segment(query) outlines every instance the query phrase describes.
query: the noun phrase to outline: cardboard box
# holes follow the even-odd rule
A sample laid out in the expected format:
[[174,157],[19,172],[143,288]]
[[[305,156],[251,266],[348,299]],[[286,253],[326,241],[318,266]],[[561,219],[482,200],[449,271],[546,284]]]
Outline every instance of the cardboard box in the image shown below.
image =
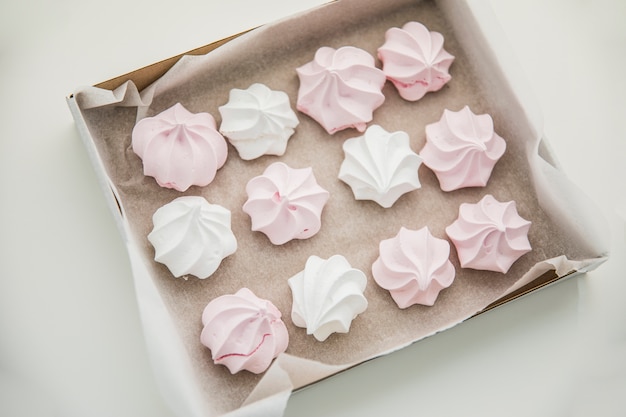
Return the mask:
[[[542,136],[541,119],[488,7],[481,1],[341,0],[292,18],[258,28],[76,92],[67,100],[128,249],[151,361],[165,399],[180,416],[215,416],[231,412],[240,415],[269,415],[272,409],[279,414],[292,391],[381,355],[385,355],[537,289],[599,266],[608,256],[600,217],[556,167],[555,159]],[[424,145],[424,125],[438,120],[444,108],[458,110],[467,103],[475,112],[492,114],[497,132],[507,140],[507,150],[486,188],[443,193],[431,172],[420,167],[421,190],[403,198],[388,211],[369,203],[355,202],[347,188],[336,179],[344,139],[359,135],[354,131],[343,131],[331,137],[305,115],[299,114],[300,123],[284,157],[265,157],[252,161],[241,161],[231,147],[229,160],[209,187],[193,187],[183,195],[202,195],[231,209],[240,249],[208,280],[174,280],[165,267],[153,261],[153,251],[146,238],[155,209],[183,194],[161,188],[142,174],[141,162],[128,146],[135,121],[181,102],[192,112],[208,111],[219,120],[218,106],[227,102],[230,88],[244,88],[256,81],[288,93],[294,105],[298,82],[294,68],[311,60],[317,47],[354,45],[374,53],[384,41],[384,30],[415,19],[444,34],[447,50],[457,57],[451,69],[453,78],[446,88],[415,103],[403,102],[389,83],[385,86],[386,103],[374,113],[374,122],[390,130],[407,130],[416,152]],[[506,275],[460,269],[453,249],[452,259],[458,276],[433,307],[416,306],[400,311],[371,278],[370,267],[377,254],[379,240],[395,235],[400,225],[416,229],[426,224],[437,237],[444,237],[443,228],[455,218],[460,202],[475,202],[489,192],[501,201],[515,199],[522,216],[533,221],[530,237],[534,250],[518,261]],[[261,297],[270,299],[280,308],[290,333],[290,347],[262,377],[245,373],[230,375],[224,367],[212,365],[208,350],[199,344],[200,315],[207,302],[219,295],[236,291],[246,285]],[[297,167],[312,165],[320,182],[331,191],[331,199],[324,213],[322,231],[312,239],[274,248],[262,235],[250,232],[249,220],[241,210],[245,183],[276,159]],[[357,318],[348,335],[334,335],[322,344],[293,326],[289,318],[291,297],[285,280],[302,269],[308,255],[329,256],[339,251],[368,275],[368,310]]]

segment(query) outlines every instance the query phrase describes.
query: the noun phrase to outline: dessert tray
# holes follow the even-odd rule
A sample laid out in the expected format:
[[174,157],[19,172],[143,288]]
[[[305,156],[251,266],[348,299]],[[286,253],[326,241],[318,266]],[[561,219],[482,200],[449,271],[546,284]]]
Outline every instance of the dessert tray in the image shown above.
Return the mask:
[[[231,39],[79,91],[67,99],[129,252],[148,348],[159,385],[168,403],[179,415],[198,416],[280,414],[291,392],[371,359],[389,353],[462,322],[482,312],[558,280],[584,272],[602,263],[607,255],[603,225],[596,210],[561,173],[542,135],[541,120],[487,6],[479,1],[341,0],[291,18],[261,27]],[[143,175],[141,159],[131,149],[131,133],[137,121],[181,103],[192,112],[209,112],[219,121],[218,108],[228,101],[230,90],[260,83],[287,93],[294,109],[299,84],[295,69],[312,59],[318,47],[353,45],[376,55],[388,28],[400,26],[414,20],[444,35],[446,50],[456,57],[449,71],[453,78],[440,90],[414,102],[404,101],[389,82],[384,86],[385,103],[375,111],[372,123],[391,131],[406,131],[416,152],[425,145],[425,125],[438,121],[445,109],[459,111],[465,106],[493,117],[495,129],[506,141],[507,150],[496,165],[487,186],[443,192],[433,172],[423,166],[418,170],[422,188],[401,197],[390,209],[372,202],[355,200],[350,188],[336,177],[344,156],[342,144],[360,133],[351,128],[330,135],[310,117],[298,112],[299,123],[284,155],[242,160],[230,145],[228,159],[211,184],[181,192],[160,187],[152,178]],[[506,274],[462,268],[453,249],[450,258],[457,272],[452,286],[442,291],[433,306],[414,305],[400,310],[387,291],[376,285],[371,274],[380,241],[395,236],[402,227],[417,229],[427,226],[434,236],[446,239],[445,228],[456,219],[461,203],[476,203],[489,193],[501,201],[515,201],[520,215],[532,222],[528,236],[533,249],[516,261]],[[282,313],[289,335],[289,346],[263,374],[240,372],[232,376],[226,367],[213,364],[210,351],[200,343],[201,315],[208,302],[222,295],[234,293],[244,287],[273,302]],[[160,207],[180,196],[201,196],[230,210],[238,247],[209,279],[175,278],[164,265],[154,261],[154,250],[147,238],[152,228],[152,214]],[[277,160],[295,168],[312,167],[318,182],[330,193],[319,232],[313,238],[274,245],[261,233],[251,231],[250,217],[241,209],[246,200],[245,184]],[[290,321],[291,295],[287,280],[301,271],[310,255],[328,258],[339,253],[367,275],[367,309],[354,320],[348,334],[333,334],[321,343]]]

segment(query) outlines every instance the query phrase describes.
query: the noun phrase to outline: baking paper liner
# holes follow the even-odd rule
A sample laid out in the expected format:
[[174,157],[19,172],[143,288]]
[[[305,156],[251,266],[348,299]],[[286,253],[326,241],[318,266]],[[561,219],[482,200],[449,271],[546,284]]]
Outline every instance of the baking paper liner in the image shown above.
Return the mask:
[[[281,415],[292,391],[380,355],[384,355],[460,323],[552,270],[559,277],[597,266],[607,254],[604,227],[596,209],[581,196],[557,168],[542,140],[541,120],[488,9],[480,1],[362,1],[343,0],[244,34],[204,56],[185,56],[163,76],[140,93],[131,80],[112,91],[91,87],[76,92],[69,102],[119,224],[129,252],[146,339],[157,380],[168,403],[180,416],[255,415]],[[507,149],[486,187],[442,192],[434,174],[423,165],[419,171],[422,188],[401,197],[392,208],[385,209],[370,201],[355,201],[351,189],[336,178],[343,158],[342,143],[360,134],[353,129],[330,136],[311,118],[298,112],[300,123],[283,157],[267,156],[244,162],[230,146],[228,160],[209,187],[192,187],[184,193],[159,187],[153,178],[143,176],[141,162],[130,147],[132,129],[137,119],[159,113],[180,101],[191,112],[209,112],[220,122],[218,107],[226,103],[231,88],[245,89],[255,81],[288,93],[294,110],[298,84],[295,68],[311,60],[318,47],[352,45],[366,50],[375,56],[388,27],[400,27],[411,19],[445,35],[445,48],[456,57],[451,69],[452,79],[443,89],[416,102],[403,101],[389,82],[383,89],[387,101],[374,113],[374,122],[389,131],[404,130],[410,135],[412,149],[419,153],[425,142],[425,125],[439,120],[444,109],[457,111],[467,104],[475,114],[487,113],[493,116],[496,132],[507,141]],[[518,260],[507,274],[461,269],[453,247],[450,257],[458,273],[452,286],[441,293],[434,307],[416,306],[399,310],[387,292],[376,285],[371,275],[371,265],[378,255],[378,242],[394,236],[401,226],[417,230],[426,225],[436,237],[447,239],[444,228],[455,220],[461,203],[478,201],[487,193],[502,201],[515,200],[521,216],[532,221],[529,237],[533,250]],[[262,376],[243,372],[232,376],[225,367],[213,365],[209,351],[199,343],[203,306],[219,295],[235,292],[246,286],[259,296],[271,300],[281,311],[290,335],[289,347]],[[165,266],[153,261],[154,251],[146,237],[152,227],[152,214],[161,206],[182,195],[200,195],[231,210],[234,231],[240,248],[208,279],[174,279]],[[246,199],[245,183],[277,160],[296,168],[311,166],[319,183],[331,193],[322,217],[322,229],[315,237],[274,247],[263,234],[250,232],[250,220],[241,208]],[[290,321],[291,295],[286,280],[303,269],[308,255],[326,257],[339,253],[368,275],[368,309],[354,320],[349,334],[334,335],[320,343]]]

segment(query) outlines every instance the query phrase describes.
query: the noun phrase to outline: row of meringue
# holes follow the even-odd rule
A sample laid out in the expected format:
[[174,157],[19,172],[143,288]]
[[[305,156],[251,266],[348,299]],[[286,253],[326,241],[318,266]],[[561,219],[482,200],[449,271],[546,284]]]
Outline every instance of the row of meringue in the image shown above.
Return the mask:
[[[381,241],[379,247],[379,255],[372,267],[373,277],[379,286],[389,291],[399,308],[406,308],[414,304],[433,305],[441,290],[450,286],[455,278],[456,271],[449,259],[450,247],[448,241],[434,237],[426,226],[419,230],[412,230],[402,227],[395,237]],[[444,230],[454,245],[462,268],[468,268],[506,273],[517,259],[531,250],[528,234],[531,223],[519,216],[514,201],[502,203],[490,195],[486,195],[476,204],[465,203],[460,206],[458,218]]]
[[[245,287],[233,295],[225,295],[212,300],[203,310],[201,342],[210,349],[214,363],[227,366],[232,374],[244,369],[254,373],[266,371],[274,358],[287,349],[289,337],[280,312],[270,301],[259,298]],[[287,280],[292,294],[291,320],[295,326],[303,328],[318,341],[325,341],[332,333],[348,333],[353,320],[367,309],[368,302],[364,295],[368,279],[363,272],[351,266],[344,256],[334,255],[325,260],[317,256],[309,256],[302,271]],[[433,306],[441,290],[449,287],[455,279],[456,271],[449,258],[451,245],[445,240],[434,237],[426,226],[416,231],[402,227],[395,237],[381,241],[379,247],[379,255],[372,265],[372,274],[376,283],[389,292],[398,307],[404,309],[416,304]],[[518,258],[531,249],[527,237],[530,223],[519,216],[514,202],[500,203],[488,194],[478,204],[461,204],[458,219],[445,229],[456,248],[462,267],[492,270],[505,273]]]
[[382,69],[377,68],[374,57],[364,50],[351,46],[346,46],[336,49],[329,47],[322,47],[317,50],[313,60],[296,69],[300,82],[297,101],[297,109],[314,119],[330,134],[349,128],[354,128],[361,132],[365,131],[366,126],[373,118],[373,112],[386,101],[382,90],[386,80],[390,80],[398,91],[401,97],[409,101],[416,101],[422,98],[426,93],[439,91],[451,78],[448,70],[455,58],[443,48],[443,36],[437,32],[432,32],[419,22],[408,22],[401,28],[391,28],[385,34],[385,42],[377,51],[378,58],[382,61]]
[[[265,372],[274,358],[287,349],[289,336],[279,310],[270,301],[259,298],[248,289],[244,288],[233,294],[220,296],[208,303],[202,314],[203,329],[200,337],[201,343],[210,349],[214,363],[226,366],[232,374],[244,369],[254,373]],[[367,308],[368,303],[363,294],[367,281],[365,274],[361,271],[352,267],[342,255],[336,255],[326,260],[315,256],[309,257],[303,270],[288,280],[293,299],[291,317],[295,326],[305,328],[308,335],[312,335],[319,341],[324,341],[333,333],[347,333],[353,320]]]
[[[423,161],[436,175],[443,191],[450,191],[465,187],[485,186],[496,163],[505,151],[506,143],[494,130],[492,117],[488,114],[476,115],[466,106],[457,113],[446,109],[439,122],[426,125],[426,143],[419,156],[410,149],[408,134],[401,131],[390,133],[377,125],[370,126],[362,136],[346,140],[343,146],[345,156],[338,177],[352,187],[356,199],[372,199],[385,208],[391,207],[400,196],[421,186],[416,172]],[[225,141],[214,128],[214,119],[207,113],[192,114],[178,104],[155,117],[141,120],[133,130],[133,148],[143,160],[144,174],[155,177],[159,185],[184,191],[191,185],[207,185],[215,176],[217,170],[225,163],[227,151]]]
[[219,108],[223,121],[218,132],[214,117],[208,113],[191,113],[179,103],[152,117],[148,117],[138,121],[132,132],[132,150],[142,159],[144,175],[154,177],[160,186],[184,192],[192,185],[205,186],[212,182],[217,172],[226,162],[228,151],[225,136],[237,150],[242,159],[249,160],[264,155],[284,155],[287,143],[299,122],[289,103],[289,99],[286,93],[272,90],[262,84],[252,84],[247,90],[231,89],[229,102]]
[[[402,227],[395,237],[381,241],[379,247],[379,256],[372,266],[373,277],[379,286],[388,290],[399,308],[406,308],[414,304],[433,305],[440,291],[452,284],[456,274],[454,267],[449,259],[450,247],[448,241],[434,237],[426,226],[419,230],[412,230]],[[514,201],[500,202],[490,195],[486,195],[476,204],[465,203],[461,205],[457,219],[444,230],[454,245],[462,268],[468,268],[506,273],[517,259],[531,250],[528,234],[531,223],[519,216]]]
[[476,115],[466,106],[457,113],[446,109],[439,122],[426,125],[426,143],[418,156],[410,147],[408,135],[403,130],[391,133],[376,124],[368,127],[364,135],[346,140],[343,146],[345,157],[340,169],[339,178],[350,186],[357,200],[373,200],[383,207],[390,208],[400,196],[421,187],[418,175],[419,166],[423,163],[431,169],[437,177],[442,190],[450,191],[466,187],[486,186],[496,163],[504,153],[507,143],[494,131],[492,118],[488,114]]
[[[153,216],[153,229],[147,237],[155,250],[155,260],[165,265],[176,278],[190,274],[202,279],[209,277],[216,271],[224,258],[236,252],[237,242],[231,228],[231,212],[218,204],[211,204],[202,197],[184,196],[176,199],[158,209]],[[504,203],[497,201],[492,195],[486,195],[476,204],[463,203],[460,207],[457,220],[446,228],[446,233],[455,246],[462,267],[506,273],[516,260],[531,249],[527,236],[531,223],[519,216],[514,200]],[[283,211],[264,223],[267,228],[258,228],[272,238],[287,236],[282,229],[284,224],[291,224],[293,232],[301,234],[295,237],[307,237],[319,229],[319,213],[310,216],[315,208],[295,200],[283,204],[279,193],[274,205],[269,211],[276,214],[276,208]],[[381,260],[376,270],[381,271],[390,269],[382,253],[388,251],[395,260],[404,250],[388,248],[399,246],[388,242],[380,245]],[[427,254],[433,248],[438,248],[440,244],[428,238],[415,238],[415,245],[427,248]],[[291,220],[280,224],[274,218],[292,216]],[[303,223],[313,220],[312,227],[301,231]],[[326,201],[327,193],[317,194],[318,202]],[[272,204],[271,200],[253,202],[257,204]],[[403,237],[401,232],[396,238],[401,242]],[[276,165],[280,169],[285,169],[285,164]],[[273,233],[272,227],[280,231]],[[253,228],[257,220],[253,218]],[[442,253],[444,249],[436,249]]]

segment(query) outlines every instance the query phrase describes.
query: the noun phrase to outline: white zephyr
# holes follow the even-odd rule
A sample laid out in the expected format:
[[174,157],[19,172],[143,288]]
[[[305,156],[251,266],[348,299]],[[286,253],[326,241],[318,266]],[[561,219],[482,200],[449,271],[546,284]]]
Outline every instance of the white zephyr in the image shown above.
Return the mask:
[[255,83],[245,90],[239,89],[231,89],[228,103],[218,108],[222,118],[220,131],[238,151],[240,157],[245,160],[251,160],[266,154],[271,155],[281,155],[285,153],[288,141],[299,123],[297,116],[290,106],[289,97],[285,92],[272,90],[263,84]]
[[306,262],[305,269],[288,280],[293,296],[291,319],[296,326],[306,328],[307,334],[311,334],[319,341],[324,341],[333,333],[345,333],[349,331],[352,320],[359,314],[366,310],[368,303],[363,294],[367,281],[365,274],[361,271],[351,267],[346,258],[340,255],[335,255],[326,260],[316,256],[310,256]]
[[184,196],[176,199],[158,209],[153,216],[154,229],[148,234],[148,239],[155,249],[155,260],[166,265],[175,277],[179,277],[190,274],[202,279],[207,278],[215,272],[224,258],[234,253],[237,248],[237,241],[231,229],[231,214],[229,210],[217,204],[210,204],[205,198],[196,196]]
[[340,168],[338,178],[350,186],[357,200],[373,200],[386,209],[390,207],[404,194],[417,189],[421,187],[418,175],[418,171],[423,159],[410,148],[408,133],[402,131],[388,132],[378,125],[372,125],[366,130],[365,135],[346,140],[343,146],[345,158]]

